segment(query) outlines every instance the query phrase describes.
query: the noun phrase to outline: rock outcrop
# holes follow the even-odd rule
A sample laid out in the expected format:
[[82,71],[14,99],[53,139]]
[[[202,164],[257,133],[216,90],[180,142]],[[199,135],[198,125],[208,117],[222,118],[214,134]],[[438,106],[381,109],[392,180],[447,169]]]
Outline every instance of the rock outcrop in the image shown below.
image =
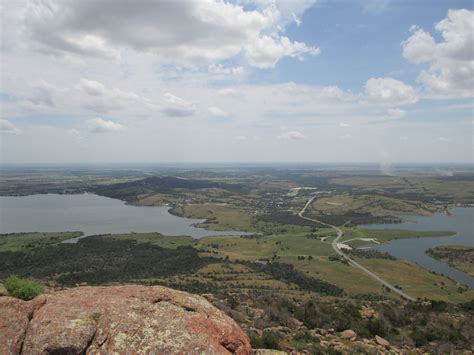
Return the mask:
[[7,297],[0,297],[0,354],[85,354],[114,352],[121,353],[197,354],[251,354],[252,350],[248,338],[233,320],[217,309],[202,297],[158,286],[142,286],[129,285],[109,287],[79,287],[40,296],[33,300],[27,302]]
[[341,336],[342,339],[349,340],[353,341],[357,339],[357,333],[350,329],[343,331],[340,336]]

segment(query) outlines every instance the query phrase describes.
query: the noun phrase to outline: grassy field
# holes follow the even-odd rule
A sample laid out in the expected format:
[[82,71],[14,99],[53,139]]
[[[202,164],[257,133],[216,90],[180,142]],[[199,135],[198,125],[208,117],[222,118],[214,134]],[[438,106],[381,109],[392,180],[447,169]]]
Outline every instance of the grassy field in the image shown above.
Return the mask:
[[[275,255],[277,260],[283,257],[314,256],[328,256],[334,253],[329,243],[324,243],[317,239],[308,237],[309,233],[301,233],[264,236],[254,238],[234,237],[206,237],[199,240],[197,246],[200,250],[218,254],[222,256],[228,256],[231,260],[236,259],[249,260],[268,259]],[[315,235],[327,235],[332,232],[327,229],[320,229]]]
[[389,176],[358,176],[354,177],[334,178],[330,182],[338,185],[351,186],[360,191],[382,191],[401,196],[425,196],[426,200],[445,200],[451,203],[470,203],[474,202],[474,181],[468,177],[465,179],[454,179],[450,180],[449,177],[411,177]]
[[181,246],[191,246],[193,243],[193,238],[189,236],[166,236],[159,233],[133,233],[129,234],[116,234],[105,237],[120,240],[135,240],[139,243],[148,243],[164,248],[175,249]]
[[134,205],[143,206],[161,206],[171,204],[176,202],[177,200],[175,197],[169,194],[159,193],[154,194],[139,196],[138,197],[137,201],[134,202]]
[[447,263],[451,266],[460,270],[474,277],[474,247],[456,246],[439,246],[434,248],[427,251],[427,254],[434,258]]
[[19,251],[42,247],[60,242],[69,239],[81,236],[83,232],[57,232],[43,233],[37,232],[35,233],[16,233],[0,235],[0,252],[7,251]]
[[[378,283],[356,268],[348,265],[338,259],[330,244],[332,237],[322,241],[321,236],[330,236],[334,232],[329,229],[319,229],[310,233],[303,232],[253,237],[206,237],[196,241],[188,236],[164,236],[158,233],[138,233],[111,235],[102,238],[123,241],[135,240],[139,244],[148,243],[154,246],[170,249],[175,249],[182,246],[191,246],[197,249],[202,257],[208,256],[219,259],[229,259],[230,262],[212,263],[201,268],[197,271],[163,278],[144,280],[148,282],[159,282],[175,287],[192,287],[199,284],[199,290],[203,289],[202,285],[208,285],[211,290],[224,289],[228,290],[278,292],[289,296],[306,297],[311,294],[288,281],[274,279],[266,273],[256,271],[238,263],[239,260],[248,261],[269,261],[293,265],[295,269],[303,272],[307,275],[327,282],[343,289],[350,295],[369,294],[384,294],[394,298]],[[391,283],[399,286],[411,296],[457,302],[464,302],[474,297],[474,291],[466,289],[447,278],[430,272],[413,263],[401,260],[375,259],[364,258],[357,261]],[[6,235],[0,236],[0,251],[29,251],[36,248],[55,244],[62,240],[79,236],[79,231],[65,233],[37,233]],[[352,228],[351,233],[347,233],[345,238],[360,236],[361,230]],[[362,230],[364,237],[376,236],[377,230]],[[393,231],[384,230],[385,235],[381,239],[388,240],[394,237]]]
[[403,260],[369,259],[365,258],[355,258],[358,262],[370,270],[390,283],[401,287],[404,292],[413,297],[425,298],[454,302],[465,302],[474,299],[474,290],[463,287],[446,277],[432,273],[412,262]]
[[212,230],[237,230],[248,231],[252,229],[251,226],[253,217],[240,208],[226,205],[204,204],[198,204],[196,205],[186,205],[173,208],[170,212],[176,215],[190,218],[205,219],[206,221],[198,225],[200,227]]
[[[196,246],[203,254],[210,256],[227,257],[231,260],[271,260],[278,262],[292,264],[299,270],[303,271],[309,275],[333,284],[342,288],[351,295],[375,293],[380,294],[387,294],[380,284],[358,269],[332,258],[336,255],[330,244],[330,239],[323,241],[313,238],[307,238],[308,234],[301,233],[294,235],[290,234],[286,235],[263,236],[256,238],[230,237],[207,237],[199,240]],[[474,295],[474,291],[461,291],[460,286],[446,277],[434,274],[414,263],[401,260],[375,259],[364,259],[360,262],[372,271],[393,284],[401,286],[409,295],[416,297],[463,302],[467,301]],[[395,235],[388,232],[384,239],[388,240]],[[319,230],[319,234],[328,234],[329,230]],[[404,237],[412,234],[408,233]]]
[[286,234],[290,233],[295,234],[311,232],[312,228],[305,226],[272,222],[265,222],[257,219],[251,212],[247,211],[241,207],[233,206],[222,204],[194,204],[190,205],[178,206],[169,211],[173,214],[189,218],[204,219],[205,221],[196,226],[207,229],[217,231],[231,230],[253,232],[267,235],[274,234]]
[[355,248],[374,246],[376,243],[372,241],[363,239],[373,239],[377,242],[384,243],[397,239],[413,238],[434,237],[443,237],[455,235],[457,233],[450,231],[420,231],[397,229],[377,229],[355,228],[343,228],[344,234],[340,241],[349,245]]
[[388,197],[376,195],[353,195],[346,193],[341,194],[333,194],[326,196],[320,197],[312,204],[311,208],[316,211],[327,214],[338,215],[356,211],[358,213],[369,213],[375,216],[400,215],[428,215],[434,211],[437,207],[427,204],[423,204],[416,201],[404,200]]
[[[201,268],[197,273],[187,276],[186,282],[210,283],[215,285],[220,290],[224,290],[228,292],[244,291],[246,292],[258,290],[261,292],[277,292],[284,295],[304,297],[304,291],[298,290],[297,285],[287,282],[276,280],[261,272],[257,272],[242,264],[214,263]],[[167,281],[182,282],[178,277],[173,280],[168,279]]]

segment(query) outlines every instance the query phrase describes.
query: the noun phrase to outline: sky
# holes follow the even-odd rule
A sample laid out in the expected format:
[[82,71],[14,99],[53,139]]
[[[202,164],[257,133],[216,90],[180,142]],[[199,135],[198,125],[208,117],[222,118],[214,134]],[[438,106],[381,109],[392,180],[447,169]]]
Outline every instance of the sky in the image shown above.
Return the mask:
[[474,85],[474,6],[472,1],[442,0],[239,0],[232,1],[194,0],[0,0],[0,163],[197,162],[375,162],[380,164],[430,162],[473,163]]

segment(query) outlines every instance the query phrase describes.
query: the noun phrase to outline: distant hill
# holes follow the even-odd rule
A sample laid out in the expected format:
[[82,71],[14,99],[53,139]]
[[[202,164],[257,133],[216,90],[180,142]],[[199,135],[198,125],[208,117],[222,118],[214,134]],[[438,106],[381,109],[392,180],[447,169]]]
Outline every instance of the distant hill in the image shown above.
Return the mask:
[[183,190],[191,190],[217,188],[233,192],[240,192],[244,187],[239,184],[232,184],[208,180],[194,179],[187,179],[171,176],[154,176],[145,179],[129,182],[107,185],[98,186],[94,188],[93,192],[97,194],[113,198],[128,200],[134,199],[135,197],[143,194],[160,193],[170,193],[175,192],[180,189]]

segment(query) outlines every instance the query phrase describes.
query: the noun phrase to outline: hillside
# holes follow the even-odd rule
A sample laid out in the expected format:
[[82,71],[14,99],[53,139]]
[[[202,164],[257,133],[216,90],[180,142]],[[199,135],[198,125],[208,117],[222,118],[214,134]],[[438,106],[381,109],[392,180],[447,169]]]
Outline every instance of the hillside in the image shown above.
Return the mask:
[[108,185],[102,185],[94,187],[92,192],[104,196],[128,201],[136,199],[138,196],[157,193],[170,194],[178,192],[176,191],[189,190],[214,189],[220,189],[235,192],[241,191],[244,187],[239,184],[233,184],[209,180],[193,179],[187,179],[171,176],[154,176],[145,179]]

